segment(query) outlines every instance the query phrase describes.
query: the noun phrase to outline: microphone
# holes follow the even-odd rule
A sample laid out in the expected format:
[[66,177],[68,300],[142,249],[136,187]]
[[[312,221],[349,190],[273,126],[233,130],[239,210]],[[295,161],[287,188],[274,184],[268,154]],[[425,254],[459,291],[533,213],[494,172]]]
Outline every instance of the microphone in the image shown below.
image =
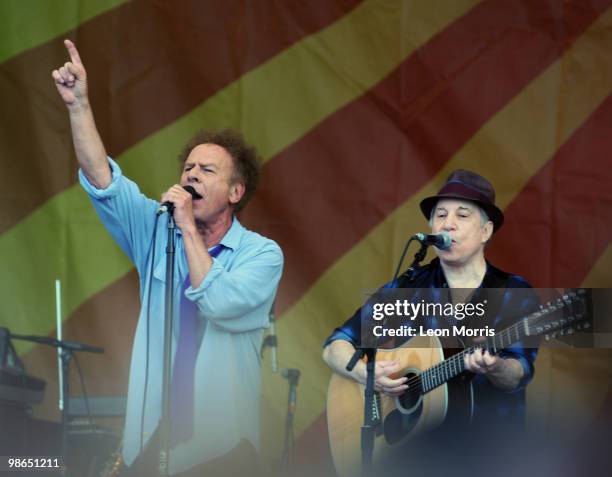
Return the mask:
[[271,353],[271,367],[273,373],[277,373],[278,369],[277,350],[278,344],[278,340],[276,335],[275,326],[275,316],[273,311],[271,309],[269,318],[270,324],[270,332],[269,336],[271,337],[270,341]]
[[[172,214],[174,209],[174,205],[171,201],[166,201],[160,206],[157,212],[158,216],[166,212]],[[201,199],[203,197],[197,193],[195,189],[192,186],[188,185],[187,186],[183,186],[184,190],[191,194],[193,200]]]
[[301,373],[299,369],[291,368],[283,369],[282,373],[282,377],[288,380],[289,384],[288,409],[288,414],[287,418],[292,420],[295,412],[296,407],[297,395],[296,388],[298,384]]
[[433,235],[429,234],[418,233],[413,236],[413,238],[426,245],[432,245],[441,250],[446,250],[450,248],[452,244],[452,239],[447,233],[443,232],[442,233]]
[[269,316],[269,325],[270,323],[269,331],[263,342],[261,347],[260,354],[263,359],[264,355],[264,351],[266,347],[271,347],[271,368],[273,373],[278,373],[278,362],[277,355],[278,339],[276,335],[275,326],[274,303],[270,309]]
[[287,368],[282,370],[282,377],[297,385],[299,380],[300,376],[301,373],[299,369],[291,368]]

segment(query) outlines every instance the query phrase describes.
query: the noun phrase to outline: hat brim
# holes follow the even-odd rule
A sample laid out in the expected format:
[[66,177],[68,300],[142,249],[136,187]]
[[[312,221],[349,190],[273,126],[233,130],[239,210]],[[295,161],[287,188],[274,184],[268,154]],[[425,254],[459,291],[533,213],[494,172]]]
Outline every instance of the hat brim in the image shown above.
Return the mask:
[[500,229],[504,221],[504,216],[501,210],[494,205],[489,203],[480,201],[472,197],[464,196],[454,193],[452,194],[440,194],[423,199],[420,203],[420,208],[426,219],[429,220],[431,216],[431,212],[440,199],[456,199],[469,201],[475,203],[484,210],[494,226],[493,233]]

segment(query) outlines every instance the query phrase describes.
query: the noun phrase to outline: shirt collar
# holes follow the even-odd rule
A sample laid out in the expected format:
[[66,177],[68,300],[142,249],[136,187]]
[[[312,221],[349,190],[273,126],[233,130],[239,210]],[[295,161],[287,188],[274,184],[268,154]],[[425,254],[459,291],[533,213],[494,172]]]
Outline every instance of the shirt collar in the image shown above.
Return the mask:
[[[245,228],[241,224],[237,218],[233,215],[232,223],[230,227],[226,233],[222,238],[218,245],[222,245],[227,248],[234,250],[239,246],[240,242],[245,231]],[[182,236],[182,231],[177,227],[176,229],[177,235]]]
[[[485,259],[486,265],[486,271],[481,283],[478,288],[493,288],[500,287],[496,269],[492,267],[488,260]],[[439,258],[436,257],[431,263],[435,263],[436,271],[433,278],[433,286],[440,288],[448,288],[448,284],[442,267]]]
[[234,215],[233,217],[232,224],[226,233],[221,240],[220,244],[230,249],[235,250],[239,245],[245,230],[245,229]]

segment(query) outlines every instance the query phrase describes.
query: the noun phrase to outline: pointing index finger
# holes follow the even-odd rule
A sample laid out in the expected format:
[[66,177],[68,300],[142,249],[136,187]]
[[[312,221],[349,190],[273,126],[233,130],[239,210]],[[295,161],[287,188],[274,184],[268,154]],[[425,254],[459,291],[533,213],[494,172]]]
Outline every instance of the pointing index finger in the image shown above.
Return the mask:
[[72,62],[74,64],[82,65],[82,62],[80,56],[76,47],[73,42],[67,39],[63,41],[69,54]]

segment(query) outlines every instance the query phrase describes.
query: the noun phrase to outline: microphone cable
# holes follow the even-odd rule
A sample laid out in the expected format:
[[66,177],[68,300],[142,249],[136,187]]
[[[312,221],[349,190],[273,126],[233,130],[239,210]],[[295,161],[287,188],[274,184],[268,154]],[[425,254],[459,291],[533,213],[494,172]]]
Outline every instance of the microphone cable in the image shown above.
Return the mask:
[[403,263],[406,254],[410,244],[415,240],[414,236],[413,235],[406,243],[403,250],[398,264],[391,283],[393,288],[396,288],[396,281],[399,275],[399,272]]

